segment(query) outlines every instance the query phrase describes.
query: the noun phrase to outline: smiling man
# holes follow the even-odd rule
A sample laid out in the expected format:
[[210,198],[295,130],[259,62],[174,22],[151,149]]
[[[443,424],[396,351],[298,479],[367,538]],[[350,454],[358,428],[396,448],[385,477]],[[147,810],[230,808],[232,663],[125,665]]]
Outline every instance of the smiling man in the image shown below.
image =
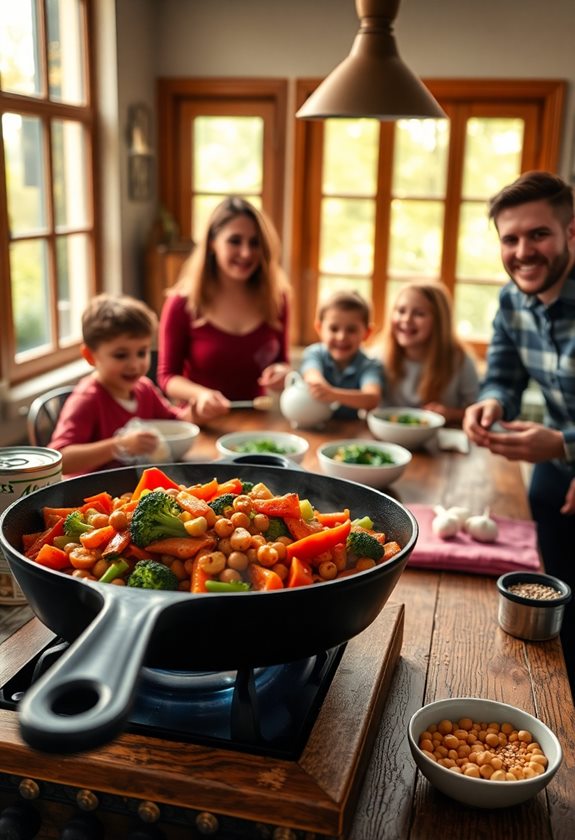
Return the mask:
[[[512,281],[502,289],[487,360],[487,373],[481,389],[479,401],[466,410],[464,428],[471,441],[511,460],[523,460],[534,464],[529,497],[533,517],[537,524],[539,544],[546,570],[575,587],[575,229],[573,190],[569,185],[553,174],[536,171],[526,173],[491,199],[488,212],[499,234],[502,263]],[[522,395],[531,378],[539,385],[545,401],[545,419],[543,424],[513,420],[519,415]],[[575,604],[573,600],[567,608],[561,633],[572,691],[575,697]],[[489,431],[495,421],[501,421],[501,431]]]

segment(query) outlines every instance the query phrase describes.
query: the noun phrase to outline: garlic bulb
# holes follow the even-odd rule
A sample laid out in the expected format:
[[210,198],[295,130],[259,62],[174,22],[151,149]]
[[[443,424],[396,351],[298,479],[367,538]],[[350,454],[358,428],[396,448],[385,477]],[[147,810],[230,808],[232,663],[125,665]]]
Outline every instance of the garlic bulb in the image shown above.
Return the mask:
[[443,539],[453,537],[459,531],[461,526],[459,518],[439,505],[434,508],[436,515],[432,521],[432,530],[435,535]]
[[466,520],[471,516],[471,512],[468,507],[458,506],[452,506],[447,509],[448,513],[457,517],[460,523],[460,527],[464,527]]
[[494,542],[498,536],[498,527],[495,521],[489,515],[489,509],[487,508],[482,515],[471,516],[466,520],[464,528],[467,533],[474,539],[481,542]]

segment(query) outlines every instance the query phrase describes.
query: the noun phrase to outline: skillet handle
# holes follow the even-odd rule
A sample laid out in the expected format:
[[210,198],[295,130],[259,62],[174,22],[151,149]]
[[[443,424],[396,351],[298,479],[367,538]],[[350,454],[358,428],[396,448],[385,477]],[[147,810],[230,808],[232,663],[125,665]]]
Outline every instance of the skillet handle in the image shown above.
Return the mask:
[[104,607],[96,618],[68,649],[64,655],[25,693],[18,710],[21,737],[33,748],[50,753],[75,753],[101,746],[114,738],[124,727],[134,701],[139,673],[153,629],[159,615],[166,604],[165,598],[148,591],[123,590],[105,595]]

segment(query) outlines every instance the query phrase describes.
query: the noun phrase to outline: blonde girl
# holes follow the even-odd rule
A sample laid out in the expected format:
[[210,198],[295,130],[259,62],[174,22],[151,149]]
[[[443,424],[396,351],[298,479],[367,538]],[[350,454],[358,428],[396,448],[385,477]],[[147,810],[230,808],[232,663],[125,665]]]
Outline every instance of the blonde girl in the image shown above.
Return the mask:
[[384,370],[384,405],[421,407],[441,413],[449,424],[460,424],[466,407],[476,401],[479,385],[475,363],[454,331],[452,315],[452,301],[447,286],[438,282],[410,282],[402,286],[391,308],[382,339],[382,359]]

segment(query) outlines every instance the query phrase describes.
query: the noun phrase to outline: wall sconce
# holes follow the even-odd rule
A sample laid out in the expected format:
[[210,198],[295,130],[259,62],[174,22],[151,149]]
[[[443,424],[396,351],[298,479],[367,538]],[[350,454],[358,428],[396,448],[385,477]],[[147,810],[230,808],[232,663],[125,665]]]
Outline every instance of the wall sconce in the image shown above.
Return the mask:
[[128,112],[128,127],[127,131],[128,153],[128,194],[130,199],[136,201],[144,201],[152,199],[153,189],[153,153],[151,145],[151,114],[149,108],[142,104],[136,104],[129,107]]
[[393,22],[397,14],[400,0],[355,0],[356,11],[360,20],[360,28],[353,43],[349,56],[336,67],[310,96],[296,114],[297,118],[310,119],[371,117],[381,120],[397,120],[403,118],[445,118],[446,115],[429,91],[400,58],[393,32]]

